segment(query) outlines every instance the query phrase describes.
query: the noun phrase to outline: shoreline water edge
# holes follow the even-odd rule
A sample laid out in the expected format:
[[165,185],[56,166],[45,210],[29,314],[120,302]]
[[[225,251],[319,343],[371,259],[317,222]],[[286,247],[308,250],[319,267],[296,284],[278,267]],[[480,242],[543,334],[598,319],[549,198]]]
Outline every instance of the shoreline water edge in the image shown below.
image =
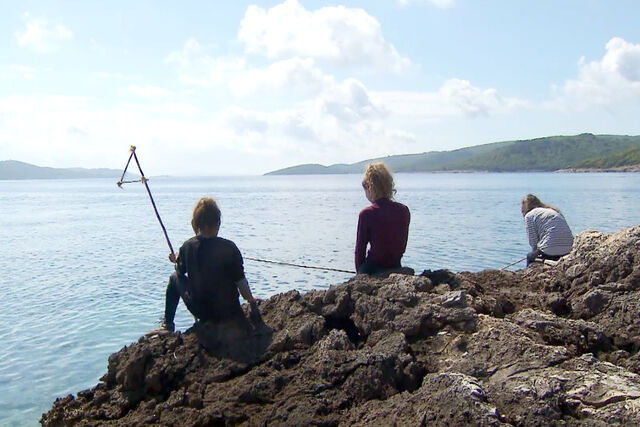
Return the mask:
[[109,357],[107,372],[96,387],[58,399],[40,421],[45,426],[118,424],[193,425],[243,424],[248,425],[391,425],[446,424],[451,425],[640,424],[640,239],[640,225],[608,235],[590,230],[577,234],[573,251],[554,266],[539,264],[517,271],[484,270],[476,273],[427,270],[415,276],[393,274],[386,278],[358,275],[343,284],[301,294],[295,290],[273,296],[260,304],[261,317],[251,316],[251,333],[237,332],[225,325],[196,324],[185,332],[140,339]]

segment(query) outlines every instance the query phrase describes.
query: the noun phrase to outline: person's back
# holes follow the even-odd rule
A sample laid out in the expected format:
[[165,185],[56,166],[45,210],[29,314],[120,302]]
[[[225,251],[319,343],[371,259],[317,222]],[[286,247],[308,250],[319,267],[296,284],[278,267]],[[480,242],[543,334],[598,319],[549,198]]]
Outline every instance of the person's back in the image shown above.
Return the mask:
[[562,214],[553,209],[545,207],[538,207],[529,211],[525,216],[525,223],[530,243],[532,247],[540,250],[546,254],[552,256],[560,256],[568,254],[571,250],[573,242],[573,235],[567,223]]
[[[408,207],[392,200],[395,191],[393,178],[390,171],[383,162],[369,164],[366,168],[362,183],[366,198],[371,202],[370,206],[362,210],[359,214],[355,250],[355,265],[357,273],[376,274],[401,267],[401,259],[406,249],[410,219],[410,213]],[[370,248],[367,254],[367,244]]]
[[186,274],[189,279],[189,285],[197,317],[202,321],[210,320],[217,321],[230,318],[242,313],[239,301],[237,282],[244,278],[243,261],[239,250],[232,241],[219,237],[196,236],[188,240],[181,249],[177,267],[178,273]]
[[368,239],[370,246],[367,256],[372,261],[385,268],[392,268],[400,266],[402,256],[406,248],[410,218],[409,210],[405,205],[382,197],[361,211],[359,219],[361,229],[358,234]]
[[195,236],[185,241],[181,247],[177,259],[173,253],[169,255],[169,261],[176,263],[176,269],[169,279],[165,296],[165,312],[161,327],[150,331],[149,335],[174,331],[174,320],[177,307],[181,297],[193,317],[201,321],[222,321],[240,319],[246,323],[238,298],[240,294],[249,304],[255,304],[257,300],[253,297],[244,273],[243,261],[241,253],[232,241],[218,237],[221,221],[221,212],[213,198],[204,197],[199,200],[194,209],[191,223]]

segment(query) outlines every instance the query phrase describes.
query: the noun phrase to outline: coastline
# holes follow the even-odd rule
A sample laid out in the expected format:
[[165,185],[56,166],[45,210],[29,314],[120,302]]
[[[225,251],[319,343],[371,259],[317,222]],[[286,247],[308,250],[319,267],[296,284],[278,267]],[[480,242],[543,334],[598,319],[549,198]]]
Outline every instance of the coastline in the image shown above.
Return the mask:
[[360,275],[328,290],[278,294],[261,303],[262,322],[254,321],[251,335],[232,336],[227,329],[199,325],[181,333],[153,339],[143,338],[109,357],[108,371],[96,387],[57,400],[41,420],[44,425],[120,423],[132,424],[149,423],[182,425],[205,424],[355,424],[359,425],[441,423],[487,425],[569,423],[635,424],[640,422],[640,328],[635,320],[640,317],[640,225],[609,235],[590,230],[577,235],[573,252],[553,267],[542,265],[514,272],[490,270],[454,274],[446,270],[426,271],[420,276],[392,275],[386,279]]
[[616,172],[631,173],[635,173],[640,172],[640,164],[635,165],[621,166],[618,167],[594,169],[590,168],[578,168],[562,169],[555,172],[562,173],[612,173]]

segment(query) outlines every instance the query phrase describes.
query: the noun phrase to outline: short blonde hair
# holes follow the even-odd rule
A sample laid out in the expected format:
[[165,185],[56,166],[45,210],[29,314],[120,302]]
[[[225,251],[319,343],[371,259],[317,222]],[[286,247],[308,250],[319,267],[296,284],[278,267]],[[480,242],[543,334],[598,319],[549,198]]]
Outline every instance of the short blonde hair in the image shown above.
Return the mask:
[[202,197],[196,204],[193,211],[193,214],[191,223],[194,233],[198,234],[201,229],[207,226],[214,227],[219,227],[221,223],[221,212],[215,200],[209,197]]
[[378,162],[367,165],[362,182],[363,187],[369,190],[371,196],[374,201],[381,198],[392,199],[396,191],[394,187],[394,182],[392,174],[390,170],[384,162]]

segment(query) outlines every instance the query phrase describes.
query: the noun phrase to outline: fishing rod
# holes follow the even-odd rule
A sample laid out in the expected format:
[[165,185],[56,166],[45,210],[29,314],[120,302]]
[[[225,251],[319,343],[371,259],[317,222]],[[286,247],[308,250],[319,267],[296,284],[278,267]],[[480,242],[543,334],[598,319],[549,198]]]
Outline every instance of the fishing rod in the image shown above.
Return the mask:
[[501,271],[506,269],[507,268],[519,263],[525,260],[526,258],[526,256],[505,266],[499,269],[501,270]]
[[[145,176],[140,165],[136,152],[136,147],[132,145],[130,148],[130,155],[127,162],[120,179],[117,183],[119,188],[123,188],[122,185],[125,184],[137,182],[142,182],[144,185],[148,194],[156,215],[164,234],[167,243],[173,256],[175,257],[175,253],[169,238],[165,227],[160,216],[148,184],[148,180]],[[354,271],[333,268],[304,265],[264,259],[245,257],[245,259],[261,262],[305,268],[332,271],[354,274]],[[141,178],[137,180],[123,180],[133,157],[140,173]]]
[[[126,165],[124,169],[121,177],[117,184],[119,188],[123,188],[122,185],[124,184],[136,182],[142,182],[144,185],[148,194],[157,218],[163,231],[166,241],[169,247],[170,251],[175,259],[175,253],[169,238],[165,227],[161,219],[151,192],[148,183],[148,178],[146,178],[143,172],[136,154],[136,147],[132,145],[130,148],[131,153],[129,157]],[[132,158],[134,159],[136,163],[141,176],[140,180],[130,180],[124,181],[124,178]]]

